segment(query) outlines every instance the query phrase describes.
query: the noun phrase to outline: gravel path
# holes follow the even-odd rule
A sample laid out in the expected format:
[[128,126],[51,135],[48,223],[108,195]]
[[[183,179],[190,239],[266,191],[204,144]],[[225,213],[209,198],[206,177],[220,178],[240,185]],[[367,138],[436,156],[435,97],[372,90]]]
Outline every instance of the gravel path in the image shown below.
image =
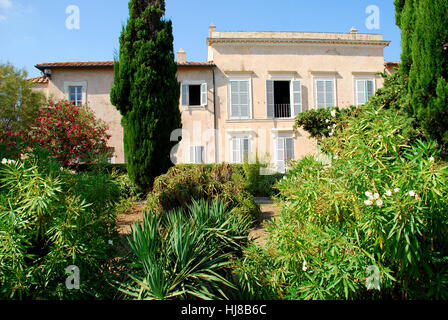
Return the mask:
[[249,234],[249,240],[253,240],[257,244],[263,247],[267,244],[267,236],[268,234],[266,230],[266,222],[271,220],[280,214],[280,210],[274,205],[273,201],[269,198],[255,198],[255,202],[259,204],[261,212],[260,216],[259,223],[252,228]]

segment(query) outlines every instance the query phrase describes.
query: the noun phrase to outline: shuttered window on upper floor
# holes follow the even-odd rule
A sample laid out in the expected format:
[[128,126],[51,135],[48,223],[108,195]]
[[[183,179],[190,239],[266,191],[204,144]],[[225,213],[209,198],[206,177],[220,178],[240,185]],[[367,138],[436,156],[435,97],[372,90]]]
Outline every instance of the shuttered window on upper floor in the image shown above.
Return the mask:
[[190,107],[198,106],[202,106],[202,107],[206,106],[208,102],[207,99],[207,83],[182,83],[181,88],[181,102],[182,106],[192,106]]
[[230,99],[230,119],[246,119],[250,118],[250,80],[231,80],[229,83],[230,89],[229,87]]
[[372,79],[357,79],[356,81],[355,79],[356,87],[356,105],[360,105],[364,104],[369,100],[370,96],[374,95],[375,91],[374,80]]
[[315,79],[315,103],[316,109],[322,108],[333,107],[336,105],[336,98],[335,79]]

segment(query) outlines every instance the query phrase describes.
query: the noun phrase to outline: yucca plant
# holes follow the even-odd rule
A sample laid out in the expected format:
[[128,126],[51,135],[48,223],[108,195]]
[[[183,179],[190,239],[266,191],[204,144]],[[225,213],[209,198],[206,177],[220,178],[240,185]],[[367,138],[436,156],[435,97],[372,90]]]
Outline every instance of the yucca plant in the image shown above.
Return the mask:
[[162,300],[173,299],[226,299],[225,288],[235,288],[224,276],[224,270],[229,266],[231,254],[239,251],[241,241],[246,238],[250,222],[246,217],[231,213],[223,202],[217,201],[212,203],[202,200],[189,205],[188,210],[176,209],[164,214],[148,211],[144,212],[143,224],[134,223],[132,235],[128,240],[133,255],[132,266],[135,272],[130,276],[131,282],[121,284],[121,289],[128,297],[136,299]]

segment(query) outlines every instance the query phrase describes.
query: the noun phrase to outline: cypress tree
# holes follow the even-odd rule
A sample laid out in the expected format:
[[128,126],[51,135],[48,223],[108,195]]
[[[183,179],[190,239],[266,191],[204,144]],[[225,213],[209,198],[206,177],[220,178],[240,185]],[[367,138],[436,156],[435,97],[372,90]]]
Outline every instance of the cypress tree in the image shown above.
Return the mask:
[[442,144],[448,144],[448,106],[447,102],[448,90],[447,82],[448,78],[448,51],[444,50],[443,46],[448,40],[448,0],[419,0],[415,7],[415,28],[410,43],[410,61],[408,91],[413,114],[427,133]]
[[401,41],[402,51],[401,58],[400,73],[407,78],[412,62],[411,52],[412,48],[411,49],[412,38],[414,34],[415,23],[416,17],[416,6],[419,1],[413,0],[395,0],[394,5],[395,3],[396,22],[397,26],[401,29]]
[[170,136],[172,131],[181,127],[181,119],[179,105],[180,86],[176,77],[177,65],[174,60],[172,25],[171,21],[164,19],[165,7],[165,0],[130,0],[129,5],[130,17],[122,30],[120,41],[119,61],[116,61],[114,68],[114,83],[110,93],[112,103],[120,112],[122,116],[122,125],[124,129],[124,139],[125,155],[129,176],[142,191],[148,191],[152,186],[155,177],[167,171],[172,164],[170,158],[171,150],[177,142],[170,142]]

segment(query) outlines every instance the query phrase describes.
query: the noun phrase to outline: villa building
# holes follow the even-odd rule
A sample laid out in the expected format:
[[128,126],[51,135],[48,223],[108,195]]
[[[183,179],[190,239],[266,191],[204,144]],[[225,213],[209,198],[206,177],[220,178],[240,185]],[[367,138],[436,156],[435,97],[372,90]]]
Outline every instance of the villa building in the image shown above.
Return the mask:
[[[289,159],[297,159],[315,151],[316,144],[303,129],[293,130],[294,120],[297,114],[305,110],[337,106],[342,107],[364,104],[384,83],[379,73],[392,73],[396,63],[385,63],[383,50],[391,41],[385,41],[380,34],[360,34],[354,28],[348,33],[270,32],[239,32],[219,31],[212,25],[209,29],[207,62],[188,62],[182,49],[177,53],[178,77],[181,88],[179,107],[182,114],[182,132],[173,132],[173,141],[178,141],[179,135],[183,137],[181,142],[173,152],[173,160],[178,163],[216,163],[225,162],[238,163],[254,159],[257,154],[260,159],[268,159],[280,172],[284,170]],[[35,66],[43,72],[44,77],[33,78],[36,90],[42,90],[49,99],[68,99],[76,103],[88,103],[97,116],[109,124],[112,137],[109,144],[116,150],[112,162],[122,164],[125,160],[120,113],[111,104],[109,94],[113,81],[113,61],[90,62],[64,62],[42,63]]]

